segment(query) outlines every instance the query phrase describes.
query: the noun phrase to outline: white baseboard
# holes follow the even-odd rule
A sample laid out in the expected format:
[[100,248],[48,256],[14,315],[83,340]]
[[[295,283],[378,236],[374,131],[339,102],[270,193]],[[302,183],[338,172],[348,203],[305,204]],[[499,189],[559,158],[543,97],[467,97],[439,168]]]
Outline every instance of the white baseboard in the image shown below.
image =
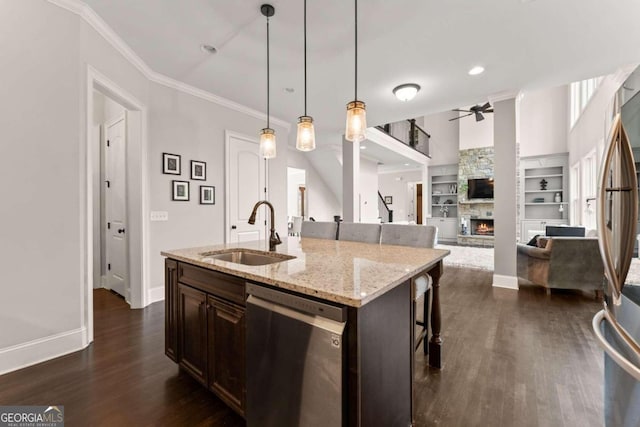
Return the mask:
[[101,275],[101,280],[100,284],[101,288],[106,288],[107,282],[107,277],[108,276],[104,275],[102,277]]
[[2,349],[0,349],[0,375],[30,366],[80,350],[88,346],[85,327],[60,333]]
[[148,304],[155,303],[153,302],[163,301],[165,297],[165,290],[163,285],[162,287],[158,287],[152,288],[148,290],[148,296],[147,300]]
[[515,276],[509,276],[494,274],[493,277],[493,282],[492,286],[495,287],[510,289],[517,290],[519,289],[518,282],[518,278]]

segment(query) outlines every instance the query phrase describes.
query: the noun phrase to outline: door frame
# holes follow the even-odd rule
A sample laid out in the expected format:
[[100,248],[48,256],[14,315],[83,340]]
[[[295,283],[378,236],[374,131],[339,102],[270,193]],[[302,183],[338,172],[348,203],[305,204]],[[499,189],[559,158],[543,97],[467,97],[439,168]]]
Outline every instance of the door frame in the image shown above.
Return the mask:
[[[80,167],[85,179],[79,181],[80,203],[81,264],[81,319],[86,331],[84,346],[92,342],[94,334],[93,319],[93,274],[95,266],[93,261],[94,225],[93,209],[96,203],[100,203],[100,195],[93,192],[94,176],[97,167],[92,160],[98,147],[94,147],[93,123],[94,89],[123,105],[132,116],[139,114],[139,120],[130,120],[128,135],[129,146],[127,150],[127,172],[137,169],[135,180],[128,174],[126,193],[127,202],[128,246],[128,257],[130,288],[130,308],[142,308],[149,304],[149,256],[148,252],[149,244],[148,222],[149,200],[148,166],[146,160],[148,156],[147,127],[147,107],[140,101],[92,66],[87,63],[86,108],[84,112],[85,130],[85,138],[80,138]],[[130,201],[133,196],[140,202],[134,206]],[[131,153],[136,154],[137,159],[130,159]],[[141,267],[133,269],[136,264]]]

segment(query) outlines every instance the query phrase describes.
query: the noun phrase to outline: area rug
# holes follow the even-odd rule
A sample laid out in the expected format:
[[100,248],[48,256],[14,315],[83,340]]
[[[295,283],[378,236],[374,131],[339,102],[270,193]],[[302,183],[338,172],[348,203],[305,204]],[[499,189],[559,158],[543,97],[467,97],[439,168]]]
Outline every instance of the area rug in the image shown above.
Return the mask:
[[470,268],[474,268],[492,271],[494,267],[494,249],[492,248],[473,247],[452,245],[438,244],[435,248],[448,250],[452,253],[443,259],[445,266],[449,266]]

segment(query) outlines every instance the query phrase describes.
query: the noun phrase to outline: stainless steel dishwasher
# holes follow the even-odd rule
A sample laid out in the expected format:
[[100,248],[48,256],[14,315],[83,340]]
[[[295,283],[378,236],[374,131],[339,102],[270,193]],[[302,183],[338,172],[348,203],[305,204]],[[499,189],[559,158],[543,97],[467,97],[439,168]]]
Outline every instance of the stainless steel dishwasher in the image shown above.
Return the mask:
[[346,309],[261,286],[247,283],[246,290],[248,295],[246,309],[247,396],[246,417],[248,427],[329,426],[343,426],[345,361],[344,335],[346,323]]

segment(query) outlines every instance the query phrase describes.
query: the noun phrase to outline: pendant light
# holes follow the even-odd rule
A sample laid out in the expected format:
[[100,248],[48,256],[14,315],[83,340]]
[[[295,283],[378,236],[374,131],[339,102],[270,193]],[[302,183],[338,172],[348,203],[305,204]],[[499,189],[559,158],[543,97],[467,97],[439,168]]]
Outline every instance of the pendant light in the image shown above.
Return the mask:
[[296,148],[301,151],[311,151],[315,149],[315,132],[313,122],[313,118],[307,115],[307,37],[306,39],[307,31],[306,25],[307,21],[307,0],[304,0],[304,115],[298,118]]
[[259,147],[261,156],[266,159],[276,158],[276,138],[274,129],[270,128],[270,109],[269,111],[270,99],[269,97],[270,93],[270,69],[269,32],[269,18],[275,14],[275,10],[273,6],[269,4],[263,4],[261,7],[261,13],[266,17],[267,35],[267,126],[261,130]]
[[364,102],[357,99],[357,54],[358,50],[357,37],[357,0],[355,0],[355,68],[355,93],[354,100],[347,104],[347,115],[346,124],[345,139],[354,142],[359,142],[365,139],[366,125],[366,107]]

